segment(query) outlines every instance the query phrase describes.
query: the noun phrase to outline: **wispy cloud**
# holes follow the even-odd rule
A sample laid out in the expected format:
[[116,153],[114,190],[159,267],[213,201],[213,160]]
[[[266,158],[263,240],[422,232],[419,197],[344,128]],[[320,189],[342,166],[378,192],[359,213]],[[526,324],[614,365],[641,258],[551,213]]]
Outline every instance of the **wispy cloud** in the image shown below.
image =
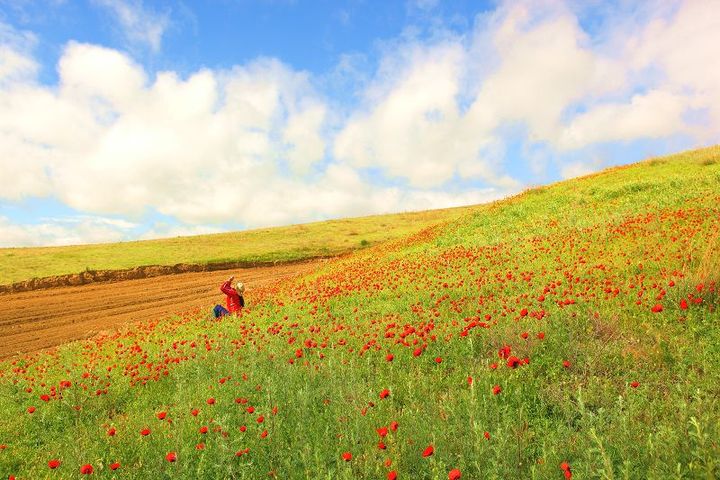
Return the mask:
[[116,19],[128,40],[135,43],[144,44],[148,45],[154,52],[160,51],[163,36],[170,24],[170,14],[166,11],[161,13],[150,10],[144,6],[142,0],[93,0],[96,4],[109,10]]

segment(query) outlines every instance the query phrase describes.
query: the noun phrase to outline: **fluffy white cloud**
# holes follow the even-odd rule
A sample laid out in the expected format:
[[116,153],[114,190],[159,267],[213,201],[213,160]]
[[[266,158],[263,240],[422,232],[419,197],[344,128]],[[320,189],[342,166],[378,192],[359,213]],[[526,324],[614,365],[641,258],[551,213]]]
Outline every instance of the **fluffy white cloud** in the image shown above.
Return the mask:
[[79,245],[77,244],[108,242],[118,241],[126,239],[126,230],[137,226],[129,222],[102,217],[84,216],[44,219],[38,224],[18,224],[11,222],[8,218],[0,216],[0,247]]
[[[603,34],[583,29],[581,6],[556,2],[502,2],[494,11],[477,17],[474,28],[464,34],[435,31],[428,40],[408,33],[382,47],[377,69],[369,72],[366,56],[341,55],[337,69],[322,78],[295,70],[277,60],[264,58],[226,70],[201,69],[182,76],[172,70],[150,74],[125,53],[95,45],[69,42],[58,61],[58,85],[47,86],[37,82],[38,66],[28,49],[35,37],[0,24],[0,198],[13,201],[28,197],[52,196],[77,211],[139,219],[150,209],[179,220],[183,226],[151,226],[147,236],[212,231],[218,224],[231,223],[252,227],[302,222],[332,217],[444,207],[493,199],[521,189],[522,168],[507,166],[508,151],[527,151],[526,165],[536,176],[552,164],[567,178],[598,168],[602,163],[574,158],[568,165],[552,158],[604,143],[683,136],[707,143],[720,140],[720,69],[713,68],[720,37],[720,0],[660,2],[654,7],[602,6]],[[115,13],[131,37],[159,50],[168,19],[148,11],[140,1],[96,0]],[[33,242],[25,232],[39,229],[4,223],[17,242]],[[344,91],[360,104],[331,101],[320,92]],[[127,234],[127,229],[105,224],[95,230],[114,229],[106,238]],[[458,187],[470,184],[488,186],[477,190]],[[58,229],[58,238],[74,239]],[[140,35],[150,21],[158,24]]]

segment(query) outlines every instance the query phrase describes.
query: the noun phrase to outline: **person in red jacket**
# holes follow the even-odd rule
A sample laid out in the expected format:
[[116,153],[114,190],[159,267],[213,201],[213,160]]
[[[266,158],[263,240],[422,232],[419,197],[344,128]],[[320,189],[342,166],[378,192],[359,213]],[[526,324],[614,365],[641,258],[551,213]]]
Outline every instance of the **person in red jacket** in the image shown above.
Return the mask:
[[239,310],[245,306],[243,295],[245,289],[242,282],[237,282],[234,287],[231,286],[235,276],[232,276],[221,285],[220,289],[226,296],[226,300],[227,308],[226,308],[219,304],[214,307],[213,311],[215,318],[219,318],[225,315],[238,312]]

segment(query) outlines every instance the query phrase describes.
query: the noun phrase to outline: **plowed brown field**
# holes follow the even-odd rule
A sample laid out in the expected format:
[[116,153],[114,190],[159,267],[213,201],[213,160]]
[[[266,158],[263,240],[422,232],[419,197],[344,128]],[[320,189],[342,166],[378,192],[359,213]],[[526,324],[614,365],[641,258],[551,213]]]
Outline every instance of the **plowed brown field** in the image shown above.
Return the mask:
[[253,289],[267,285],[298,275],[310,272],[320,265],[322,260],[304,263],[210,272],[188,273],[158,277],[25,292],[0,295],[0,359],[60,345],[70,341],[91,337],[103,330],[110,330],[122,323],[166,316],[187,311],[197,307],[207,309],[209,315],[214,304],[225,304],[225,297],[219,290],[219,285],[232,274],[246,284],[245,298],[251,302]]

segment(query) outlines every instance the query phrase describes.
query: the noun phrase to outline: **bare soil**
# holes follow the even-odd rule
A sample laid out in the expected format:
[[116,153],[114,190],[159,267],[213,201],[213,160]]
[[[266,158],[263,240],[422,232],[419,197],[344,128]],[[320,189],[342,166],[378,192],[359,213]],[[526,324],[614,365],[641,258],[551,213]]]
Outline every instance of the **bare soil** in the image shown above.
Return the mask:
[[225,297],[219,290],[219,285],[231,275],[244,282],[246,286],[245,299],[251,303],[253,289],[275,283],[288,278],[310,272],[322,264],[323,260],[264,267],[243,268],[221,271],[182,273],[157,277],[117,281],[110,283],[91,283],[79,286],[53,288],[0,295],[0,359],[53,347],[75,340],[92,337],[101,331],[110,330],[124,323],[186,312],[195,308],[207,309],[209,314],[215,304],[225,304]]

